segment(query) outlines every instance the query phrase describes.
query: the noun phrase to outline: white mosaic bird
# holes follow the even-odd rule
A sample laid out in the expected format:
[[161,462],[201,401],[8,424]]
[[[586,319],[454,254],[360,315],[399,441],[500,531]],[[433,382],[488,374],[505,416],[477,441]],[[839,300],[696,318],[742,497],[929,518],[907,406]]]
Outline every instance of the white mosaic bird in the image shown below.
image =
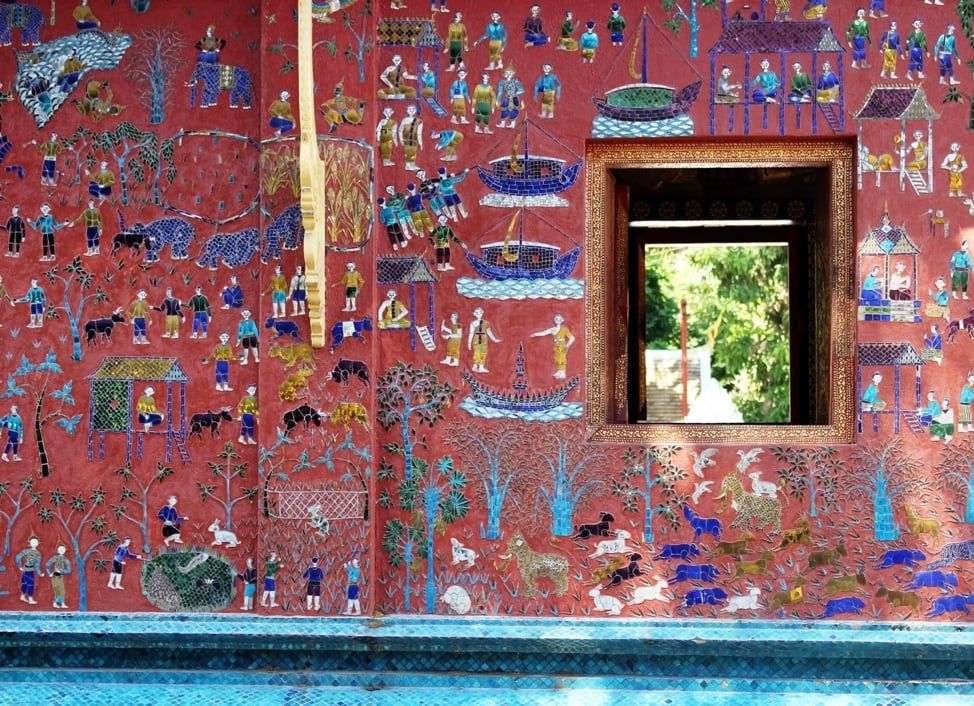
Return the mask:
[[713,484],[713,481],[706,480],[695,484],[694,490],[691,496],[692,504],[697,504],[701,496],[706,493],[710,492],[710,489]]
[[715,466],[716,462],[713,457],[715,456],[718,450],[717,448],[707,448],[699,454],[691,451],[690,456],[694,458],[693,473],[702,479],[704,476],[704,469]]

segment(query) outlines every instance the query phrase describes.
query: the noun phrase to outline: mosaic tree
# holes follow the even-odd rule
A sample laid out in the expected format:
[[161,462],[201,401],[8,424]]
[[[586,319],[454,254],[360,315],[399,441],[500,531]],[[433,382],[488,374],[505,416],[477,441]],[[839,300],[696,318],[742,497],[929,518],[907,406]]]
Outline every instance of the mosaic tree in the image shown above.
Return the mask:
[[[217,482],[212,484],[196,481],[202,501],[213,500],[222,506],[225,514],[224,529],[232,530],[232,510],[239,502],[246,501],[253,502],[259,491],[258,486],[239,488],[240,495],[234,496],[233,480],[242,481],[246,478],[248,462],[236,463],[241,456],[234,451],[233,444],[228,442],[225,446],[223,451],[217,455],[219,462],[211,461],[207,462],[210,472]],[[222,479],[222,497],[217,497],[217,486]]]
[[[481,527],[481,534],[485,539],[496,540],[501,536],[500,523],[505,505],[511,493],[517,495],[522,493],[525,484],[514,482],[525,475],[529,458],[527,441],[521,425],[516,423],[500,424],[477,428],[458,422],[451,426],[446,440],[456,448],[465,467],[471,475],[476,476],[480,483],[477,495],[487,512],[487,525]],[[520,504],[517,497],[514,504]]]
[[683,7],[678,0],[662,0],[663,9],[672,15],[663,24],[678,36],[684,23],[688,26],[690,34],[689,56],[694,59],[699,55],[699,33],[701,26],[698,11],[702,8],[714,8],[719,6],[717,0],[689,0],[688,10]]
[[30,475],[18,482],[8,480],[0,481],[0,516],[6,523],[3,544],[3,556],[10,556],[12,531],[21,515],[32,507],[41,502],[42,498],[41,494],[34,489],[34,477]]
[[544,479],[536,491],[535,510],[543,500],[551,516],[551,531],[554,536],[569,536],[574,532],[573,515],[578,503],[594,489],[602,484],[600,469],[593,466],[595,462],[604,467],[604,458],[601,453],[582,453],[584,447],[577,443],[575,434],[550,430],[542,436],[534,457],[540,464],[539,476]]
[[173,26],[163,27],[157,26],[143,29],[133,37],[142,51],[130,54],[131,60],[126,72],[128,77],[136,84],[140,98],[145,106],[149,108],[149,125],[161,124],[165,119],[166,106],[172,99],[172,80],[186,65],[184,51],[187,45],[182,36]]
[[[353,39],[349,41],[343,52],[346,60],[357,62],[359,71],[359,83],[365,83],[365,72],[366,58],[371,54],[373,47],[373,41],[371,31],[371,0],[365,0],[357,12],[357,19],[347,10],[343,10],[341,14],[342,25],[345,30],[352,35]],[[333,56],[336,52],[329,47],[329,51]]]
[[904,453],[901,438],[895,438],[877,445],[862,445],[855,450],[851,457],[853,465],[852,472],[844,475],[840,480],[840,493],[848,499],[867,498],[873,503],[874,538],[879,541],[894,541],[899,538],[900,532],[893,515],[892,502],[906,491],[917,493],[927,490],[928,480],[921,474],[921,461]]
[[[60,284],[63,292],[61,304],[49,306],[48,318],[59,318],[62,312],[67,318],[72,339],[72,360],[83,360],[80,329],[86,307],[90,302],[101,303],[108,301],[109,297],[100,285],[91,290],[95,275],[83,266],[81,256],[76,256],[70,263],[62,268],[55,266],[43,273],[45,278],[52,284]],[[72,304],[72,295],[78,298]]]
[[41,522],[46,524],[56,520],[68,537],[68,541],[73,553],[73,563],[79,586],[79,611],[87,611],[87,581],[86,574],[88,562],[94,557],[99,557],[97,565],[100,571],[107,565],[107,561],[100,556],[102,547],[108,549],[113,547],[119,542],[115,530],[108,530],[108,521],[104,514],[94,514],[105,506],[106,494],[102,486],[97,486],[87,497],[79,492],[69,499],[66,493],[59,488],[49,491],[49,503],[38,508],[38,516]]
[[123,206],[129,205],[130,197],[130,183],[133,178],[140,182],[144,181],[148,173],[155,171],[160,163],[159,140],[154,132],[141,130],[127,120],[118,124],[114,129],[92,134],[92,145],[94,149],[109,155],[114,159],[119,173],[118,178],[121,190],[120,201]]
[[33,409],[33,422],[32,427],[39,458],[39,476],[46,477],[52,473],[44,437],[44,428],[52,422],[73,436],[82,418],[82,414],[68,415],[65,411],[66,407],[73,407],[75,402],[72,392],[73,380],[67,379],[60,389],[49,390],[52,384],[52,377],[63,375],[64,371],[57,362],[57,356],[52,348],[41,361],[35,364],[30,362],[26,355],[22,355],[20,364],[14,372],[8,374],[7,387],[0,398],[13,398],[28,397],[32,399]]
[[835,447],[809,448],[799,448],[771,446],[770,450],[775,459],[784,466],[778,470],[779,480],[783,483],[785,491],[794,498],[804,502],[807,493],[810,517],[817,517],[820,507],[823,512],[836,511],[840,509],[837,496],[838,482],[847,472],[846,465]]
[[[674,445],[630,448],[625,452],[623,469],[620,478],[611,480],[611,493],[622,498],[624,510],[628,512],[637,512],[641,502],[644,509],[644,542],[652,542],[654,538],[652,520],[655,515],[660,515],[676,528],[678,524],[680,500],[676,492],[676,482],[687,478],[687,473],[676,465],[673,459],[682,448]],[[652,499],[652,490],[658,486],[663,495],[662,499],[655,506]]]
[[[148,502],[149,491],[157,484],[162,482],[173,474],[173,469],[157,461],[155,471],[148,479],[144,480],[128,465],[116,469],[115,473],[123,478],[124,484],[121,490],[119,502],[111,506],[116,519],[125,519],[137,526],[142,534],[143,542],[143,553],[149,553],[151,549],[149,537],[149,521],[156,516],[150,513]],[[134,504],[134,510],[129,504]]]
[[403,607],[406,612],[411,612],[412,589],[414,564],[417,560],[416,555],[417,547],[422,545],[422,527],[417,527],[398,518],[393,518],[386,522],[382,541],[382,545],[387,554],[389,564],[395,568],[404,567],[405,572],[403,584]]
[[964,522],[969,523],[974,523],[974,441],[966,439],[960,442],[954,443],[943,447],[941,461],[936,468],[938,478],[941,482],[957,492],[965,501]]
[[432,428],[443,416],[442,411],[451,404],[457,391],[449,382],[441,381],[437,371],[429,365],[419,368],[403,362],[398,362],[384,373],[377,382],[377,421],[386,432],[399,424],[401,431],[401,444],[388,444],[383,447],[388,451],[404,456],[404,480],[409,482],[412,471],[413,448],[416,442],[415,433],[411,427],[412,420]]

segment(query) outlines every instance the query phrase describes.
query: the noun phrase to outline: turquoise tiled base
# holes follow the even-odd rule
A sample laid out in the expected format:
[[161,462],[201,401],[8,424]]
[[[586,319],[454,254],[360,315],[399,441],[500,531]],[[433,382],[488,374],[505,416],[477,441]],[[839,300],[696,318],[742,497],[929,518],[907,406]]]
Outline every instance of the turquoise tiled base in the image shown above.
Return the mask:
[[743,704],[836,704],[884,706],[969,704],[974,696],[974,629],[962,624],[736,622],[617,620],[460,619],[421,617],[319,619],[307,618],[242,618],[234,616],[11,614],[0,617],[0,703],[117,704],[298,704],[427,706],[581,704],[704,704],[716,706]]

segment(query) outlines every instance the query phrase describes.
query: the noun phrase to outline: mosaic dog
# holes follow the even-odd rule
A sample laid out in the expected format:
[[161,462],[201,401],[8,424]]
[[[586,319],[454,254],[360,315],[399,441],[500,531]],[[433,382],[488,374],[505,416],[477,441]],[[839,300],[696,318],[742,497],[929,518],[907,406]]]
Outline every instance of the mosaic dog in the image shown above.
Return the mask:
[[825,587],[824,592],[826,596],[830,596],[842,593],[861,591],[866,583],[865,574],[861,572],[855,575],[849,574],[837,577],[828,581]]
[[904,510],[907,517],[907,523],[912,534],[930,534],[935,538],[939,536],[940,530],[940,523],[936,519],[930,518],[923,518],[919,516],[915,509],[909,506],[905,506]]
[[844,542],[841,542],[836,549],[828,549],[816,552],[812,552],[809,556],[808,570],[828,565],[833,565],[842,557],[846,556],[847,552]]
[[876,592],[876,597],[885,597],[891,608],[907,607],[913,610],[918,610],[920,601],[920,596],[916,593],[901,591],[889,590],[882,586]]
[[537,579],[542,578],[550,579],[554,584],[556,595],[561,596],[566,594],[568,589],[568,580],[569,564],[566,558],[557,554],[536,552],[527,544],[521,532],[517,529],[510,540],[508,546],[508,552],[499,558],[506,560],[516,559],[525,595],[529,598],[534,598],[537,592]]
[[811,540],[809,523],[807,518],[803,517],[799,517],[795,527],[783,531],[781,542],[778,548],[783,549],[789,546],[800,543],[806,544],[810,544]]

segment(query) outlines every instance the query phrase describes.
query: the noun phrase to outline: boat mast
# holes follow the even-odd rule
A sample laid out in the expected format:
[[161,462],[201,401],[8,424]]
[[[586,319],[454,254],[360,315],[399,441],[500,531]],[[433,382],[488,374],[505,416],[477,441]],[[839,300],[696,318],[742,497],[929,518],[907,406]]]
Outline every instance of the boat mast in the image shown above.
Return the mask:
[[641,68],[641,82],[645,84],[648,83],[648,39],[647,35],[648,17],[648,9],[644,6],[641,24],[642,59]]

